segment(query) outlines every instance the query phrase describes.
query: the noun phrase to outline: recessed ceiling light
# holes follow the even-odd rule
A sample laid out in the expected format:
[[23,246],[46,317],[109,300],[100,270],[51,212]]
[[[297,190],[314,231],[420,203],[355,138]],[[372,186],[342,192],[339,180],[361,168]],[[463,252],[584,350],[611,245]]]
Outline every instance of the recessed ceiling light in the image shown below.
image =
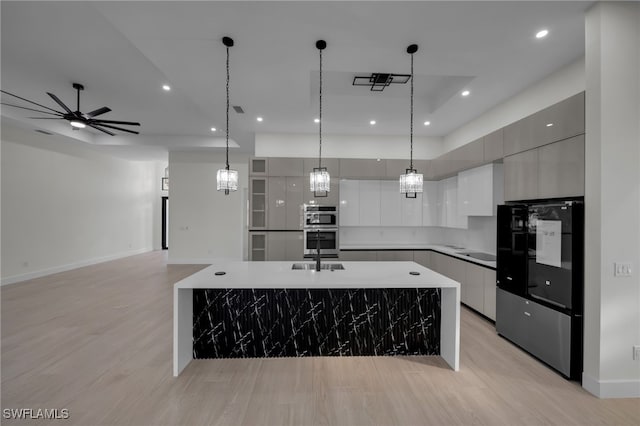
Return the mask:
[[85,123],[78,121],[72,121],[71,120],[70,125],[76,128],[84,128],[86,127]]
[[431,124],[430,121],[425,121],[424,124],[425,126],[429,126]]
[[469,90],[465,90],[461,92],[461,94],[464,98],[465,97],[470,95],[470,91]]
[[211,127],[211,131],[214,132],[217,130],[215,127]]
[[263,120],[263,117],[257,117],[257,121],[260,122],[264,121]]
[[319,123],[320,122],[319,118],[315,118],[314,121],[314,123]]
[[369,123],[371,124],[369,125],[375,125],[376,123],[376,121],[375,120],[371,120]]
[[536,38],[540,39],[546,37],[548,35],[549,31],[546,29],[545,29],[538,31],[536,34]]
[[162,86],[162,89],[165,91],[170,91],[171,89],[171,87],[170,86],[165,84],[165,85]]
[[551,123],[549,123],[545,125],[547,126],[545,127],[551,127],[555,124]]

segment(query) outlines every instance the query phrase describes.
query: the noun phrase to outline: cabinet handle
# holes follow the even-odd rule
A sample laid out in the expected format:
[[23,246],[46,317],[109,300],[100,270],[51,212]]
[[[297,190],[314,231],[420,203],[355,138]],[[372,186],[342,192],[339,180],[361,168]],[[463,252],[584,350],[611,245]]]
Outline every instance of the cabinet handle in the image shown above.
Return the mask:
[[531,314],[529,312],[525,311],[524,310],[524,315],[529,316],[527,317],[531,317]]
[[513,279],[514,278],[508,276],[506,277],[508,281],[509,280],[512,281]]

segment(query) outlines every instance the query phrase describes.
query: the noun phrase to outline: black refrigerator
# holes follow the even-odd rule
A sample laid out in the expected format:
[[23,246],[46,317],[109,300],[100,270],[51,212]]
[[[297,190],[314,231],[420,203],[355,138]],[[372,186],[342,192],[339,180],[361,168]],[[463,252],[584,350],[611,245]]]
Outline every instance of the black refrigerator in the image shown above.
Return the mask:
[[579,380],[582,372],[582,325],[584,285],[583,277],[584,263],[584,207],[582,199],[552,200],[511,203],[498,206],[496,328],[499,334],[508,339],[569,378]]

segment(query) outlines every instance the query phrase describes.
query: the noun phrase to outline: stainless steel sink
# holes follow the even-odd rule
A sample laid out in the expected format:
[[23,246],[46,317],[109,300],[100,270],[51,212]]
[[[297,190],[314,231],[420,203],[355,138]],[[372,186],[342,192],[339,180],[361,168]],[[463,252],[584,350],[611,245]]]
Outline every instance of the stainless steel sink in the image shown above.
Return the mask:
[[[291,266],[293,270],[315,270],[317,264],[313,263],[295,263]],[[343,265],[339,263],[321,263],[321,270],[343,270],[345,269]]]
[[496,256],[491,254],[480,252],[473,252],[464,251],[460,252],[456,253],[459,254],[471,257],[479,260],[488,261],[496,261]]

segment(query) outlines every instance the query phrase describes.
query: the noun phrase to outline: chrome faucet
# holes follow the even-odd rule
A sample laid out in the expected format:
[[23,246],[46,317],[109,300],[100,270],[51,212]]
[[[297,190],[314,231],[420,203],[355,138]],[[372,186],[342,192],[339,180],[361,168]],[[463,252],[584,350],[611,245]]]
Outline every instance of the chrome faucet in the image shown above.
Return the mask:
[[320,237],[320,230],[317,231],[316,250],[316,259],[315,257],[316,262],[316,266],[315,270],[317,271],[321,271],[321,258]]

